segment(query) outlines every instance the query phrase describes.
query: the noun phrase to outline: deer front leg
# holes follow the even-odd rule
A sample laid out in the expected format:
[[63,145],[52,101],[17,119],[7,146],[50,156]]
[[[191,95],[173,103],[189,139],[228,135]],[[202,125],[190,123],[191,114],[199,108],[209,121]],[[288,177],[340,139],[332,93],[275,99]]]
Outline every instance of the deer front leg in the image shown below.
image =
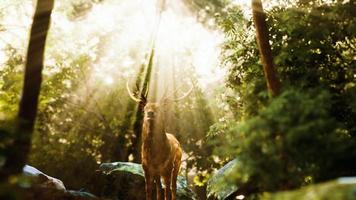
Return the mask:
[[153,177],[149,174],[148,170],[144,170],[145,174],[144,172],[145,176],[145,184],[146,196],[146,200],[152,200],[152,193]]
[[163,190],[162,188],[160,176],[158,175],[159,176],[155,176],[156,192],[156,194],[157,200],[162,200],[162,190]]
[[181,162],[182,161],[178,160],[175,165],[172,173],[172,200],[176,200],[176,196],[177,182],[177,178],[179,171]]
[[165,188],[165,200],[171,200],[171,195],[172,197],[171,190],[171,172],[170,170],[168,174],[167,172],[164,176]]

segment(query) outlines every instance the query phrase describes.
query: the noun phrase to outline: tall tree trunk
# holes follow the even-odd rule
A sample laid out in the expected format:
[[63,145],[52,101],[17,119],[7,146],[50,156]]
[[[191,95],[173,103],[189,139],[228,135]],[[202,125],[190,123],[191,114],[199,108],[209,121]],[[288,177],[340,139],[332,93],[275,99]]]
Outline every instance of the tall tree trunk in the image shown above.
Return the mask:
[[135,136],[132,141],[132,145],[129,153],[133,155],[133,162],[137,163],[141,163],[141,154],[142,134],[141,136],[144,113],[144,109],[146,102],[148,99],[149,89],[151,81],[151,78],[153,66],[155,51],[155,47],[153,46],[150,53],[149,58],[149,60],[145,76],[140,94],[139,93],[140,97],[145,99],[145,101],[141,103],[138,107],[136,114],[135,120],[133,124],[133,129]]
[[[126,138],[125,133],[126,133],[133,128],[134,124],[137,120],[138,112],[143,112],[144,102],[141,102],[138,106],[134,101],[129,101],[126,110],[124,119],[122,124],[120,127],[120,133],[116,141],[117,144],[114,149],[113,154],[109,158],[113,159],[120,161],[128,161],[130,154],[134,156],[136,151],[133,143],[135,143],[137,136],[137,131],[133,130],[133,136]],[[135,79],[135,85],[134,94],[141,98],[147,98],[144,96],[142,96],[142,86],[147,68],[146,61],[149,57],[151,52],[150,52],[145,55],[145,62],[141,64],[137,75]],[[130,145],[126,149],[125,145],[129,143]]]
[[[266,17],[263,8],[261,0],[252,0],[252,4],[253,18],[256,29],[256,36],[263,66],[264,73],[267,84],[268,89],[270,93],[273,97],[278,96],[280,92],[280,83],[277,77],[277,73],[274,67],[272,54],[271,47],[269,43],[268,30],[266,22]],[[290,160],[289,156],[285,148],[281,148],[283,149],[282,153],[281,158],[284,163],[283,169],[283,173],[286,175],[288,172]],[[293,187],[287,179],[281,189],[282,190],[287,190]],[[280,135],[285,144],[285,134],[280,134]]]
[[141,90],[139,94],[141,98],[144,98],[144,102],[143,100],[138,107],[133,125],[134,136],[132,139],[132,144],[130,148],[129,149],[129,155],[133,155],[133,162],[140,163],[141,163],[141,153],[142,135],[141,137],[142,128],[144,113],[144,107],[147,103],[152,71],[155,52],[155,47],[161,19],[163,10],[165,9],[166,4],[166,0],[159,0],[157,6],[158,4],[157,13],[157,23],[155,29],[152,33],[152,45],[151,50],[149,56],[149,60],[145,76]]
[[271,47],[269,43],[268,30],[266,22],[266,17],[263,8],[261,0],[252,0],[252,6],[253,20],[255,25],[256,31],[256,36],[259,49],[261,55],[261,59],[263,67],[265,78],[267,82],[267,86],[269,91],[273,96],[277,96],[280,91],[280,83],[277,77],[277,73],[274,67],[272,54]]
[[13,144],[8,148],[6,161],[3,169],[4,173],[2,177],[3,179],[11,175],[20,173],[27,160],[31,145],[31,140],[37,114],[38,102],[42,80],[42,73],[44,57],[45,45],[50,22],[51,15],[54,4],[54,0],[38,0],[37,3],[32,25],[25,69],[23,89],[17,117],[17,121]]

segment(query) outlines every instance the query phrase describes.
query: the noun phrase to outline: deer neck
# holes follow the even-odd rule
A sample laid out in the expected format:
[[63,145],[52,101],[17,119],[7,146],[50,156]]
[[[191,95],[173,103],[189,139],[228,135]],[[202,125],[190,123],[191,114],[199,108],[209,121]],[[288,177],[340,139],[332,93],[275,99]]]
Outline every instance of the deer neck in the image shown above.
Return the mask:
[[153,119],[145,119],[144,126],[143,138],[143,142],[147,144],[149,146],[161,146],[165,144],[166,143],[167,137],[165,131],[164,124],[162,123],[157,123],[157,121]]

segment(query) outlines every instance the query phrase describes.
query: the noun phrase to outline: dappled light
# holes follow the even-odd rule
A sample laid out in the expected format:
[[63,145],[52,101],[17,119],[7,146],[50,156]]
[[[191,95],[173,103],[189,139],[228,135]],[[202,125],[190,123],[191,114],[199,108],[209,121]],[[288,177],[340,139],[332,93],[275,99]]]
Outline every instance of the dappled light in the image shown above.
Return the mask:
[[262,200],[305,199],[312,200],[328,198],[349,200],[355,199],[356,153],[356,82],[355,63],[356,41],[355,0],[104,0],[0,0],[0,199],[55,199],[200,200],[251,199]]

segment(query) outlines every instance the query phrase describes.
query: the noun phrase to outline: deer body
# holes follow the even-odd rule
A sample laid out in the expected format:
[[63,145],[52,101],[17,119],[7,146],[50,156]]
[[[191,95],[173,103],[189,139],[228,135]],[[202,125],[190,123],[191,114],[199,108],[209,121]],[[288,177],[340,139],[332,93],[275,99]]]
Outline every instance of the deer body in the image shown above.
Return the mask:
[[130,91],[128,81],[126,85],[128,93],[131,98],[142,106],[144,106],[144,116],[142,128],[142,143],[141,154],[142,166],[144,171],[145,177],[146,200],[152,200],[153,185],[156,185],[157,200],[161,200],[161,194],[162,190],[161,181],[161,176],[163,179],[166,187],[164,192],[165,200],[176,200],[177,178],[181,164],[182,150],[178,141],[173,135],[165,132],[165,117],[160,108],[169,102],[174,102],[179,101],[187,97],[193,91],[193,85],[186,94],[178,98],[172,99],[164,97],[162,103],[155,103],[147,102],[147,93],[137,97]]
[[157,199],[160,200],[162,188],[161,183],[161,177],[163,177],[165,185],[165,200],[176,200],[176,182],[181,162],[182,152],[179,142],[173,135],[165,132],[163,121],[156,118],[159,117],[158,104],[156,103],[148,103],[145,107],[145,113],[142,132],[142,149],[141,153],[142,159],[142,165],[145,173],[146,189],[146,200],[152,200],[152,193],[154,182],[156,185],[156,189]]

